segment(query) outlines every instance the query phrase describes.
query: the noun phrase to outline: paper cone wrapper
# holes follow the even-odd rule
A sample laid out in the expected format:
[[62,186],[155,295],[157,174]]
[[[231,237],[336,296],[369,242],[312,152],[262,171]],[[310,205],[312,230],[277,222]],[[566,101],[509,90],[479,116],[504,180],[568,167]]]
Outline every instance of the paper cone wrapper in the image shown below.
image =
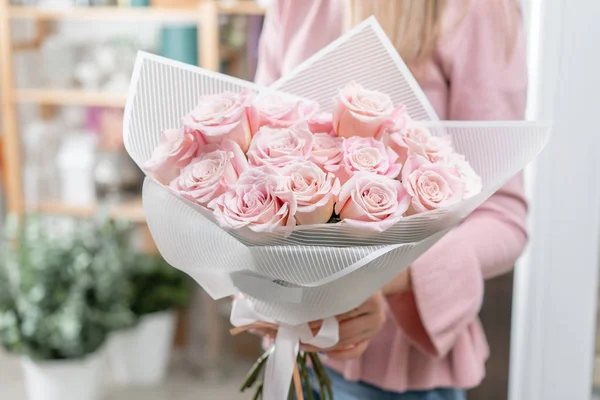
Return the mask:
[[450,135],[456,151],[464,155],[482,179],[483,189],[481,193],[452,207],[410,216],[383,233],[367,233],[353,230],[342,224],[299,226],[291,230],[272,233],[256,233],[249,230],[225,230],[217,225],[211,211],[182,198],[148,176],[143,187],[143,202],[149,228],[162,256],[173,266],[189,274],[215,299],[241,292],[249,298],[256,311],[282,323],[293,325],[342,313],[357,306],[414,261],[446,233],[458,224],[539,154],[549,138],[549,124],[533,122],[471,122],[439,121],[425,95],[375,20],[370,18],[322,50],[269,88],[262,88],[252,83],[145,53],[138,55],[125,111],[124,142],[128,152],[139,166],[149,159],[162,130],[180,126],[182,117],[194,107],[201,96],[228,91],[254,90],[260,94],[275,90],[283,94],[320,101],[322,111],[331,111],[334,95],[350,81],[357,81],[367,88],[389,94],[395,104],[405,104],[412,118],[424,122],[435,135]]

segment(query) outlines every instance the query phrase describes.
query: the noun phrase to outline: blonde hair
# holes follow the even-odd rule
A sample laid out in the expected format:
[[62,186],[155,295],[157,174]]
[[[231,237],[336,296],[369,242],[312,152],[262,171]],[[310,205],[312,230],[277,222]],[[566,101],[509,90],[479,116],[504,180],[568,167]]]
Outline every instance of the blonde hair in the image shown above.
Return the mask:
[[[447,0],[347,0],[351,4],[348,8],[348,23],[353,26],[370,16],[374,15],[406,63],[413,69],[430,60],[435,51],[438,39],[442,29],[442,18],[447,5]],[[514,0],[514,7],[509,10],[502,6],[506,22],[507,40],[506,58],[510,58],[513,52],[517,36],[517,27],[520,10],[517,0]],[[469,11],[470,1],[464,0],[464,9],[455,24],[459,24]],[[495,5],[500,4],[495,0],[489,3]]]

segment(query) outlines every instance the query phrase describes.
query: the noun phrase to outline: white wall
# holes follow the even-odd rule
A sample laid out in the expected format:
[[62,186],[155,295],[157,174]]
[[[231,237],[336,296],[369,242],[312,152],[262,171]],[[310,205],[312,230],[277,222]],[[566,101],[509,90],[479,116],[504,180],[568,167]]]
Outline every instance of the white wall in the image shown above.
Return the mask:
[[[525,330],[535,328],[531,321],[536,318],[533,301],[535,288],[531,282],[534,278],[533,270],[530,266],[531,251],[529,245],[516,265],[514,273],[511,344],[511,354],[509,374],[509,397],[513,400],[521,400],[520,393],[534,374],[541,372],[535,370],[532,363],[536,349],[531,348],[530,339],[536,335]],[[540,26],[543,0],[522,0],[523,21],[528,44],[527,48],[528,76],[528,99],[526,113],[526,119],[532,120],[536,118],[539,81]],[[525,188],[528,201],[533,205],[533,184],[535,180],[535,163],[525,168]],[[533,223],[529,214],[529,227]]]
[[[547,148],[534,165],[534,179],[531,183],[531,238],[527,254],[517,269],[513,323],[513,344],[511,358],[510,399],[515,400],[590,399],[596,320],[600,195],[600,135],[595,121],[600,105],[600,45],[600,2],[593,0],[531,0],[531,17],[535,18],[535,3],[543,5],[540,10],[540,40],[529,47],[535,73],[531,92],[529,114],[535,118],[555,121],[552,138]],[[534,58],[539,49],[539,59]]]

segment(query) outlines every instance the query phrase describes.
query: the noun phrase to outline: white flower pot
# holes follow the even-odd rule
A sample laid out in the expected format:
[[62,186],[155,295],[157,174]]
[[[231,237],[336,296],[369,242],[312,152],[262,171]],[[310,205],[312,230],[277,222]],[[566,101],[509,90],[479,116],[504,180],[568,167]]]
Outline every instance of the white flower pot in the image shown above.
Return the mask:
[[22,363],[29,400],[96,400],[100,398],[100,391],[98,382],[103,360],[102,352],[98,352],[82,360],[68,360],[36,362],[26,358],[22,358]]
[[115,380],[121,384],[154,385],[160,383],[165,377],[170,359],[175,327],[175,313],[170,311],[152,314],[143,317],[137,326],[129,330],[113,334],[108,347],[109,357]]
[[61,193],[62,201],[71,205],[82,205],[87,206],[95,201],[94,170],[95,145],[94,138],[89,132],[80,132],[67,137],[63,142],[57,156],[57,161],[61,185]]

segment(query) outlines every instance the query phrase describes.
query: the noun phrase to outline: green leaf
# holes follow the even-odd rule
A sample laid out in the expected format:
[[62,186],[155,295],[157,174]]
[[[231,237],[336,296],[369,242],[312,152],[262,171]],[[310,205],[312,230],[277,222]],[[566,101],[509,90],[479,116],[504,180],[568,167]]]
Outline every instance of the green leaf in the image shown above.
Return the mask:
[[94,352],[102,346],[111,330],[133,325],[136,319],[129,308],[129,283],[124,269],[122,256],[128,245],[124,239],[127,232],[110,222],[80,221],[68,224],[69,220],[43,219],[36,216],[29,216],[22,220],[20,226],[15,226],[15,220],[10,218],[6,227],[0,262],[0,343],[9,351],[40,360],[81,358]]
[[128,259],[126,267],[131,285],[130,290],[130,299],[131,309],[136,316],[140,316],[172,309],[181,308],[189,302],[193,282],[188,276],[168,264],[158,255],[150,255],[138,254]]

